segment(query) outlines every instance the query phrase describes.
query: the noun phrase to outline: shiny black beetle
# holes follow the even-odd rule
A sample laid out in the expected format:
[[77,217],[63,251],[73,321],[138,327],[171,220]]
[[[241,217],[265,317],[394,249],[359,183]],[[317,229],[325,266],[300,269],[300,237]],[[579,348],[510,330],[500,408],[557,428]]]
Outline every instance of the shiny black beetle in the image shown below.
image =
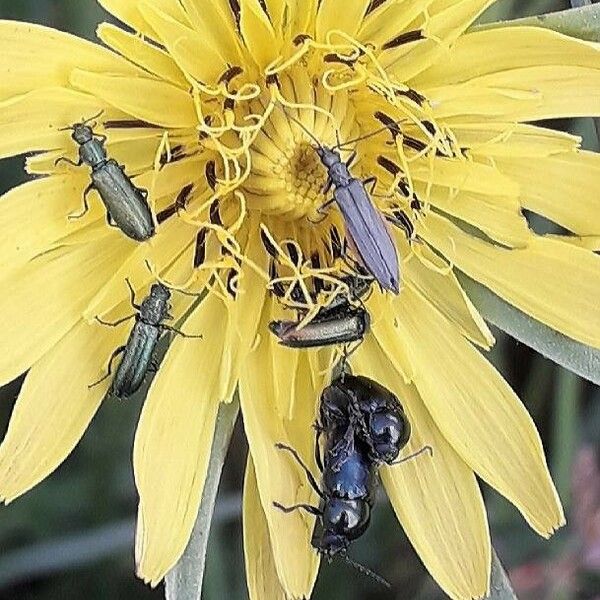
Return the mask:
[[[347,550],[350,544],[361,536],[369,526],[377,482],[377,469],[382,462],[392,464],[410,437],[410,426],[398,399],[382,386],[365,377],[357,377],[346,374],[337,379],[323,391],[321,397],[319,421],[316,425],[315,454],[316,463],[322,474],[321,487],[293,447],[277,443],[277,448],[289,452],[302,467],[311,485],[321,499],[320,507],[303,504],[286,506],[274,501],[274,507],[287,513],[297,510],[304,510],[320,519],[321,527],[313,537],[312,546],[329,559],[338,555],[381,583],[388,584],[383,579],[347,557]],[[322,435],[325,439],[322,454],[319,440]]]
[[396,396],[382,385],[366,377],[343,374],[322,392],[320,406],[320,422],[316,426],[318,433],[336,428],[346,429],[351,426],[368,448],[370,458],[376,463],[393,464],[398,457],[401,450],[408,442],[411,434],[411,427],[401,404]]
[[109,225],[118,227],[125,235],[136,241],[145,241],[154,235],[155,229],[152,213],[147,201],[147,191],[136,187],[120,165],[113,159],[108,158],[104,145],[106,137],[95,133],[87,120],[66,128],[72,130],[72,138],[79,146],[79,161],[74,162],[65,157],[57,158],[56,164],[62,161],[77,166],[85,164],[91,167],[91,182],[84,192],[83,200],[84,210],[70,218],[79,218],[89,210],[87,195],[92,189],[96,189],[107,210],[107,218]]
[[96,317],[97,321],[104,325],[115,327],[135,316],[135,323],[130,333],[126,344],[117,348],[110,357],[107,374],[89,387],[97,385],[112,375],[113,362],[119,355],[123,355],[108,391],[108,395],[123,399],[133,395],[141,386],[147,373],[156,369],[154,362],[154,353],[158,342],[163,332],[168,330],[188,338],[202,338],[198,336],[186,334],[164,323],[164,321],[173,318],[169,313],[171,292],[164,284],[157,283],[152,285],[148,296],[142,301],[141,305],[136,304],[134,291],[129,281],[127,280],[131,295],[131,304],[138,312],[114,322],[108,322]]

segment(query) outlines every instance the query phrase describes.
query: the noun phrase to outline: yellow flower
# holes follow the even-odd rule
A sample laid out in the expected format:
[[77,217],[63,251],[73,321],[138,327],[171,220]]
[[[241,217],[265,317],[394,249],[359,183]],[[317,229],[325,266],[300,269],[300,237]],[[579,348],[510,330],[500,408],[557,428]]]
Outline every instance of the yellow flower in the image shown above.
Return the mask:
[[[317,224],[326,174],[298,121],[325,145],[359,137],[354,176],[379,178],[373,199],[382,212],[402,211],[416,232],[410,241],[401,229],[393,232],[401,261],[402,290],[397,297],[374,289],[368,303],[373,330],[351,360],[354,371],[375,378],[401,397],[414,429],[407,453],[431,444],[435,455],[381,470],[385,487],[404,530],[432,575],[451,598],[476,598],[487,592],[491,541],[477,476],[509,499],[538,534],[548,537],[565,522],[535,426],[514,392],[478,350],[491,348],[494,337],[458,283],[454,270],[463,271],[527,314],[574,339],[600,348],[600,259],[588,249],[600,233],[599,156],[579,149],[580,139],[526,123],[542,119],[599,114],[600,47],[544,30],[526,27],[465,33],[492,0],[185,0],[100,0],[100,4],[136,33],[103,23],[97,33],[108,49],[38,25],[0,22],[0,156],[28,153],[27,170],[38,177],[8,192],[0,201],[3,333],[0,384],[29,370],[0,451],[0,499],[11,502],[51,473],[76,445],[106,394],[108,383],[89,388],[105,371],[109,355],[126,339],[130,325],[114,328],[99,325],[95,316],[113,320],[131,313],[126,277],[142,297],[156,277],[190,292],[208,291],[202,302],[173,291],[173,312],[188,333],[203,333],[203,341],[174,338],[144,404],[136,436],[133,465],[140,497],[137,543],[138,574],[155,585],[179,559],[189,538],[202,494],[219,403],[232,401],[237,388],[250,449],[244,493],[244,536],[250,598],[309,597],[320,559],[309,545],[315,518],[275,511],[271,503],[316,502],[302,471],[274,443],[290,443],[314,468],[312,423],[333,359],[331,350],[297,351],[282,348],[268,331],[268,322],[291,312],[283,306],[296,303],[309,317],[344,289],[338,281],[348,267],[335,255],[334,230],[343,234],[343,223],[335,207]],[[89,213],[76,220],[90,171],[54,160],[77,156],[68,126],[101,113],[94,131],[107,137],[106,147],[139,188],[145,188],[158,225],[156,235],[141,244],[106,225],[104,208],[94,192]],[[539,236],[530,231],[522,209],[543,215],[570,232],[564,236]],[[398,127],[373,135],[387,116]]]

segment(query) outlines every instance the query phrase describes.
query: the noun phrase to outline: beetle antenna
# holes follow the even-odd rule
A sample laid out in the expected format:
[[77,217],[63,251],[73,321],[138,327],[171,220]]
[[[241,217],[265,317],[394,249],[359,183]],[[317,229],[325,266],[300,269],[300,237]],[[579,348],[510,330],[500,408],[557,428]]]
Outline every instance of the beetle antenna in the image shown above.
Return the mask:
[[346,141],[338,144],[332,148],[332,150],[341,149],[345,146],[359,142],[379,134],[390,130],[393,125],[398,125],[403,121],[395,121],[395,122],[379,128],[359,137],[352,139]]
[[105,112],[103,108],[101,111],[87,119],[82,121],[82,124],[85,125],[98,118]]
[[393,462],[390,466],[393,466],[401,464],[416,458],[421,455],[428,452],[430,456],[433,456],[433,447],[427,445],[415,452],[397,461]]
[[347,554],[343,554],[344,561],[361,573],[369,577],[381,585],[389,589],[393,586],[384,578],[360,563],[357,562],[350,558]]
[[301,121],[290,114],[288,112],[283,106],[277,105],[284,112],[288,118],[297,124],[316,144],[320,149],[323,146],[319,139],[307,128],[304,125]]

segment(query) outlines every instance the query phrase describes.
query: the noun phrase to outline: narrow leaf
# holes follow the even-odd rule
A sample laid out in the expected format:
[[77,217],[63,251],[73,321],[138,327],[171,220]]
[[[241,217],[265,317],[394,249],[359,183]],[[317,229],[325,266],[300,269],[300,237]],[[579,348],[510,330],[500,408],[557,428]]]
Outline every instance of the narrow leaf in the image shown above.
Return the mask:
[[232,433],[239,410],[239,403],[237,399],[232,402],[222,404],[218,413],[210,460],[198,516],[188,545],[183,555],[175,566],[167,575],[165,579],[165,591],[167,600],[200,600],[210,526],[222,470]]
[[600,4],[593,4],[588,6],[583,6],[562,11],[518,19],[491,23],[474,27],[471,31],[475,31],[510,26],[533,26],[551,29],[560,33],[588,41],[600,42]]
[[587,346],[564,335],[535,320],[503,300],[488,289],[460,272],[459,279],[464,289],[474,304],[485,319],[517,340],[527,345],[546,357],[569,370],[594,383],[600,385],[600,350]]

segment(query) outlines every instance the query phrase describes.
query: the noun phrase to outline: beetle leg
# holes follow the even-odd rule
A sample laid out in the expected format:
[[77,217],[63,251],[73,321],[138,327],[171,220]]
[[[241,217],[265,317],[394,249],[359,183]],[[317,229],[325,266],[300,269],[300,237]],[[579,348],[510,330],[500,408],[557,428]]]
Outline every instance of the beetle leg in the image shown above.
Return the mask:
[[163,324],[161,327],[165,330],[171,331],[172,332],[178,335],[180,335],[184,338],[191,339],[202,339],[203,335],[202,334],[198,335],[188,334],[178,329],[168,325]]
[[310,514],[318,517],[322,517],[323,513],[319,508],[306,504],[300,504],[294,505],[287,507],[279,503],[274,501],[273,506],[285,513],[290,513],[296,510],[304,510]]
[[327,195],[333,186],[333,182],[332,178],[328,176],[328,178],[323,189],[323,194],[326,195]]
[[365,187],[371,184],[372,184],[371,188],[369,192],[371,194],[373,194],[376,188],[376,187],[378,180],[376,176],[371,176],[363,181],[363,183]]
[[93,183],[90,183],[84,191],[83,196],[83,209],[80,213],[72,214],[68,215],[68,219],[73,220],[78,219],[84,216],[89,210],[89,206],[87,196],[93,188]]
[[357,152],[358,151],[354,150],[346,162],[346,165],[349,170],[354,163],[357,157]]
[[280,450],[284,450],[291,453],[294,458],[304,471],[311,486],[318,495],[322,498],[324,498],[324,494],[319,487],[313,475],[308,468],[304,463],[298,454],[296,450],[284,444],[280,443],[276,443],[275,447]]
[[94,134],[94,138],[98,140],[103,144],[107,142],[107,136],[103,134],[96,134],[98,133]]
[[320,472],[323,472],[324,468],[323,463],[321,456],[320,448],[319,441],[320,443],[320,438],[323,432],[323,429],[317,421],[314,426],[315,430],[315,461]]
[[140,306],[136,303],[136,293],[128,277],[125,280],[130,292],[130,302],[133,308],[139,311],[140,310]]
[[126,346],[123,345],[118,347],[111,355],[108,365],[107,372],[104,376],[97,381],[92,384],[88,385],[88,390],[96,386],[105,380],[112,375],[113,364],[115,359],[126,350]]
[[81,158],[76,162],[67,157],[59,157],[54,161],[54,165],[57,166],[58,164],[62,162],[66,162],[66,163],[76,167],[80,167],[83,163],[83,162]]
[[125,317],[113,322],[105,321],[100,318],[101,317],[96,316],[95,319],[98,322],[103,325],[112,327],[116,327],[127,321],[135,316],[136,315],[130,315],[126,317]]

